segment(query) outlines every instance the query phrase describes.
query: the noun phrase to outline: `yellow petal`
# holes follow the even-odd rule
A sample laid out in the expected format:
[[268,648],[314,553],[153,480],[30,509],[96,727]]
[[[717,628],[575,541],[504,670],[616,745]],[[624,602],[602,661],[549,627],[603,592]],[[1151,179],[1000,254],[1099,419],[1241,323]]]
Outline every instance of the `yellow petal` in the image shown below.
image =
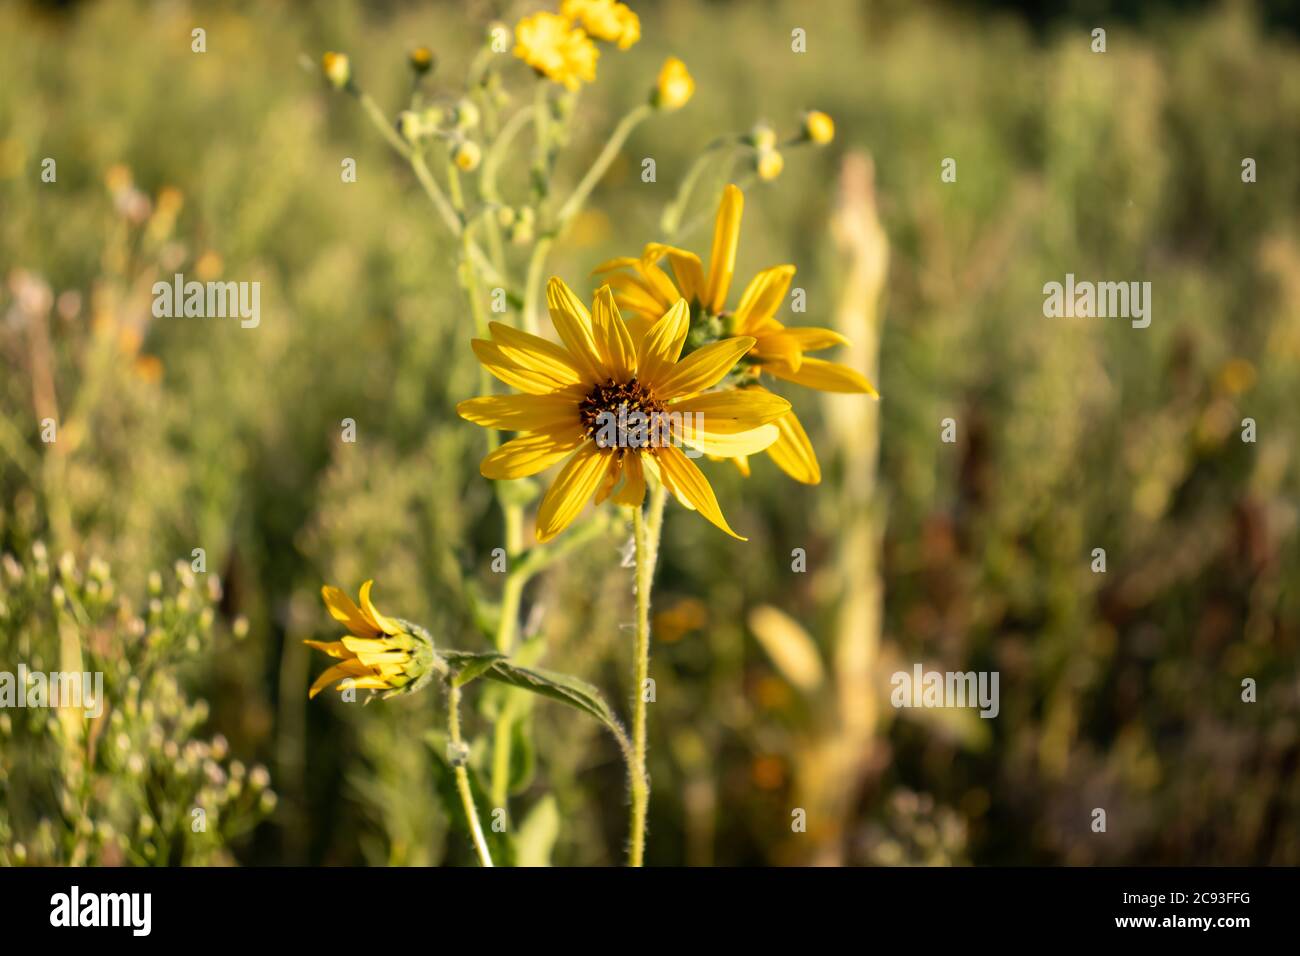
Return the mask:
[[537,540],[544,543],[555,537],[576,518],[605,476],[610,452],[601,450],[592,442],[586,442],[574,455],[557,476],[541,502],[537,516]]
[[791,407],[787,400],[765,389],[748,388],[736,390],[709,392],[684,399],[671,405],[670,411],[702,415],[702,431],[718,434],[732,434],[752,429],[776,420],[787,414]]
[[380,631],[385,634],[394,635],[402,633],[402,628],[393,621],[382,614],[376,609],[370,598],[370,593],[373,586],[373,580],[367,580],[360,588],[360,607],[362,612],[371,623]]
[[579,423],[578,403],[581,397],[578,392],[583,386],[570,386],[566,391],[547,395],[520,395],[488,396],[465,400],[457,404],[457,414],[469,421],[493,429],[523,432],[548,431],[566,426],[577,427]]
[[713,457],[722,458],[746,457],[767,450],[779,437],[779,430],[775,424],[767,424],[743,432],[728,434],[718,434],[696,429],[689,425],[683,426],[682,442],[687,446]]
[[665,401],[674,397],[689,395],[716,386],[755,343],[755,338],[740,336],[712,343],[696,350],[666,371],[663,375],[653,378],[646,376],[645,380],[654,389],[656,397]]
[[772,371],[776,366],[789,373],[797,373],[802,364],[803,352],[796,339],[781,331],[758,336],[756,345],[752,353],[753,358],[761,360],[767,370]]
[[309,699],[314,698],[317,694],[331,683],[347,677],[359,677],[371,674],[371,670],[356,659],[345,661],[329,668],[319,676],[309,689]]
[[607,277],[607,282],[614,291],[616,301],[620,308],[626,312],[649,317],[656,320],[663,314],[664,309],[657,300],[646,288],[639,278],[625,273],[617,273]]
[[363,654],[371,654],[380,653],[397,648],[397,643],[388,637],[384,637],[376,639],[367,639],[352,637],[346,637],[341,640],[346,648],[356,656]]
[[541,373],[564,385],[579,384],[582,380],[581,370],[574,359],[564,348],[539,336],[524,332],[499,322],[490,322],[489,328],[494,341],[500,349],[506,360],[522,368]]
[[377,667],[384,669],[389,665],[405,665],[411,660],[410,655],[405,651],[391,650],[375,653],[365,653],[358,655],[358,659],[364,664],[370,667]]
[[508,480],[526,477],[537,474],[564,458],[586,439],[579,427],[564,431],[553,431],[527,434],[504,443],[486,456],[480,464],[480,472],[484,477],[494,480]]
[[841,345],[846,346],[851,345],[850,340],[836,331],[827,328],[809,327],[784,328],[783,333],[796,341],[804,352],[818,351]]
[[609,456],[605,473],[595,493],[595,503],[598,505],[604,502],[610,495],[619,481],[623,471],[621,456],[615,454]]
[[689,330],[689,309],[685,299],[679,299],[648,331],[640,344],[637,362],[639,382],[652,383],[669,371],[677,361]]
[[656,458],[665,482],[673,493],[681,500],[687,502],[709,521],[728,534],[742,541],[747,540],[732,530],[723,516],[713,491],[706,477],[678,448],[672,446],[656,450]]
[[330,586],[324,586],[320,591],[331,616],[345,626],[352,633],[361,637],[375,637],[380,633],[378,628],[371,623],[353,601],[340,589]]
[[865,393],[878,398],[876,388],[863,376],[855,370],[846,366],[814,358],[804,357],[798,372],[791,372],[778,366],[764,367],[774,376],[822,391],[842,393]]
[[777,466],[793,479],[805,484],[815,485],[820,483],[821,475],[819,464],[813,446],[795,414],[791,412],[775,423],[780,435],[776,442],[767,448],[767,452]]
[[553,325],[574,361],[588,382],[604,381],[608,376],[599,356],[593,336],[590,313],[572,290],[559,277],[552,277],[547,284],[547,302]]
[[724,308],[734,270],[743,206],[743,193],[733,184],[729,184],[724,191],[715,222],[715,229],[710,257],[709,270],[703,304],[714,314],[719,314]]
[[736,309],[733,326],[738,334],[753,334],[758,324],[772,317],[780,306],[786,294],[795,271],[794,265],[782,265],[763,270],[752,279],[746,288]]
[[747,456],[740,456],[730,459],[743,476],[750,477],[751,471]]
[[597,291],[593,305],[592,321],[595,341],[599,354],[617,382],[626,384],[636,373],[636,356],[631,336],[619,313],[612,290],[607,284]]
[[660,258],[667,256],[672,266],[673,272],[681,297],[690,302],[698,300],[704,292],[705,282],[701,260],[695,253],[660,243],[651,243],[644,248],[642,259],[657,262]]
[[303,643],[315,649],[322,651],[332,657],[340,659],[347,659],[357,656],[350,652],[342,641],[329,642],[325,642],[313,640],[304,640]]
[[623,486],[614,494],[613,499],[617,504],[639,507],[644,498],[646,484],[641,454],[629,454],[624,457],[623,472],[625,479]]
[[491,374],[511,387],[530,394],[546,394],[565,387],[568,383],[555,378],[545,372],[530,369],[511,362],[499,345],[488,340],[472,339],[471,346],[480,362]]

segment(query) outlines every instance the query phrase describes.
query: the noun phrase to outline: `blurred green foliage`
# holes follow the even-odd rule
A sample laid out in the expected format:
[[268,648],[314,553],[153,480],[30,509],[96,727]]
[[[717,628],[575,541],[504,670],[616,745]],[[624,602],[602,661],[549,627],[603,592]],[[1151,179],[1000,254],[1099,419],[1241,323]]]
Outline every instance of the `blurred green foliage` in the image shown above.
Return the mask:
[[[828,324],[843,274],[827,231],[840,155],[869,150],[892,254],[879,356],[883,610],[874,729],[860,778],[836,781],[853,821],[835,858],[846,862],[1300,863],[1300,725],[1296,395],[1300,389],[1300,50],[1263,32],[1249,3],[1112,30],[1103,56],[1074,28],[1035,33],[1013,16],[918,4],[675,2],[641,5],[643,43],[603,62],[581,105],[574,152],[594,151],[670,52],[684,58],[699,84],[689,107],[641,126],[551,263],[577,289],[596,262],[641,248],[689,161],[713,136],[765,119],[788,131],[808,106],[836,117],[835,146],[789,157],[782,178],[748,195],[737,274],[794,261],[813,325]],[[465,595],[494,588],[489,555],[502,537],[489,486],[477,475],[482,437],[452,410],[476,390],[470,320],[451,271],[452,251],[411,179],[350,103],[328,95],[313,65],[323,49],[346,50],[371,93],[393,110],[407,92],[406,50],[428,42],[443,74],[459,77],[488,20],[527,11],[488,4],[147,4],[115,0],[53,13],[15,3],[0,9],[0,547],[23,572],[0,593],[0,668],[52,655],[50,621],[67,617],[32,551],[108,556],[122,594],[150,594],[150,572],[202,549],[223,586],[210,624],[179,615],[160,629],[180,650],[194,633],[206,649],[142,662],[132,621],[65,582],[63,596],[101,608],[105,671],[133,685],[94,762],[53,790],[43,780],[70,749],[35,713],[10,715],[0,752],[0,861],[105,862],[214,862],[428,864],[474,858],[439,796],[440,767],[422,738],[440,719],[434,693],[363,708],[304,693],[317,667],[300,639],[334,634],[317,589],[375,578],[381,608],[426,626],[440,644],[470,648],[479,640]],[[854,399],[790,393],[824,461],[822,487],[794,486],[764,459],[749,480],[720,465],[709,472],[742,545],[677,510],[668,520],[658,586],[649,863],[810,861],[812,836],[790,832],[805,755],[828,730],[815,697],[792,686],[747,629],[747,611],[769,603],[799,621],[833,669],[829,646],[844,587],[823,561],[844,526],[841,464],[852,451],[825,423]],[[520,748],[519,817],[546,831],[555,805],[554,862],[604,864],[621,859],[626,801],[618,750],[595,723],[542,703]],[[630,697],[631,580],[614,534],[566,560],[525,595],[538,658],[602,686],[618,710]],[[219,732],[237,760],[267,764],[280,801],[254,833],[196,841],[175,820],[217,757],[173,768],[165,753]],[[888,708],[888,675],[918,660],[937,670],[998,669],[1002,712],[994,722]],[[149,287],[174,273],[263,283],[259,328],[213,319],[151,319]],[[1044,319],[1041,286],[1070,272],[1082,279],[1150,280],[1156,292],[1149,330],[1118,320]],[[162,805],[113,756],[119,733],[145,758]],[[125,714],[131,697],[155,706],[155,724]],[[658,184],[638,178],[641,156],[657,158]],[[942,418],[959,421],[957,445],[938,441]],[[808,53],[790,53],[792,28],[808,30]],[[806,548],[809,573],[791,573],[789,553]],[[957,183],[939,181],[942,158],[957,158]],[[1108,833],[1090,831],[1092,808],[1107,808]],[[1259,182],[1241,182],[1242,158],[1258,161]],[[357,159],[358,182],[339,181],[343,158]],[[57,159],[57,183],[40,181],[42,158]],[[167,602],[206,600],[199,581]],[[207,30],[207,53],[190,52],[193,27]],[[357,421],[357,444],[339,441],[343,418]],[[1244,417],[1257,421],[1257,443],[1239,440]],[[1245,677],[1258,681],[1258,703],[1241,702]],[[1089,570],[1094,547],[1107,551],[1106,574]],[[58,423],[57,442],[41,442],[44,418]]]

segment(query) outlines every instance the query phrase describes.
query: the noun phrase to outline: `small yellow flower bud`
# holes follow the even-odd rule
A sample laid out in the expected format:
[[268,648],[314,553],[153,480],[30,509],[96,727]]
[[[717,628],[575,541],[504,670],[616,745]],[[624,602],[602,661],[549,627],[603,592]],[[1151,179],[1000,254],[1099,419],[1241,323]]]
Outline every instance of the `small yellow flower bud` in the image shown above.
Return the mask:
[[772,181],[780,175],[784,166],[784,160],[782,154],[774,149],[760,151],[757,161],[756,168],[760,179],[767,181]]
[[345,54],[330,51],[324,54],[321,61],[323,74],[330,83],[337,89],[343,90],[351,84],[351,78],[350,61]]
[[675,57],[669,57],[665,61],[660,71],[652,101],[655,107],[664,110],[675,110],[685,105],[693,96],[695,83],[684,62]]
[[761,123],[754,126],[749,135],[749,140],[759,151],[768,151],[775,148],[777,141],[776,131],[769,125],[765,123]]
[[462,140],[453,149],[452,158],[457,168],[464,172],[472,172],[479,167],[481,159],[481,151],[478,145],[472,141]]
[[480,114],[476,105],[468,99],[462,99],[457,105],[455,111],[455,125],[460,129],[471,129],[477,126],[480,120]]
[[400,113],[397,119],[396,127],[403,139],[413,144],[420,139],[424,131],[424,124],[419,114],[408,110]]
[[412,69],[416,74],[421,75],[428,73],[433,69],[435,61],[433,53],[427,46],[418,46],[411,50],[408,57],[408,61]]
[[805,138],[819,145],[824,145],[829,143],[833,140],[835,132],[834,122],[828,114],[820,111],[810,111],[805,114],[803,128]]
[[496,213],[497,222],[503,228],[509,228],[514,222],[516,217],[514,208],[508,206],[501,206]]

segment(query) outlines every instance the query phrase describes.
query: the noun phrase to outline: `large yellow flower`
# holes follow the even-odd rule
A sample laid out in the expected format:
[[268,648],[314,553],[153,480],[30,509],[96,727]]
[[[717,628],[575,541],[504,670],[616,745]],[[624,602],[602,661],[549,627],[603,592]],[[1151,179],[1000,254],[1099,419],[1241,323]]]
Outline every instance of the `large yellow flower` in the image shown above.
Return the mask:
[[687,303],[679,298],[633,329],[624,323],[609,286],[596,291],[591,313],[561,279],[551,278],[547,288],[548,308],[562,345],[499,323],[490,323],[491,339],[471,343],[480,362],[496,377],[524,394],[471,398],[456,406],[461,417],[485,427],[522,433],[483,458],[480,472],[489,479],[506,480],[534,475],[569,458],[539,504],[536,533],[539,541],[549,541],[570,524],[594,494],[597,504],[609,497],[619,504],[640,506],[648,474],[686,505],[732,536],[740,538],[727,524],[710,484],[682,447],[720,457],[746,456],[762,450],[778,439],[779,429],[771,423],[787,415],[789,402],[761,391],[712,391],[756,341],[744,336],[716,342],[680,358],[690,325]]
[[334,642],[308,640],[304,643],[341,661],[321,674],[309,689],[309,697],[313,697],[330,684],[347,679],[353,688],[388,691],[384,698],[416,691],[429,682],[435,670],[433,643],[428,633],[417,625],[381,614],[371,602],[370,596],[373,580],[367,580],[360,589],[360,607],[340,589],[328,586],[322,587],[322,595],[330,614],[347,628],[351,635]]
[[[727,185],[717,213],[707,274],[698,254],[660,243],[647,244],[640,257],[621,257],[602,264],[594,271],[608,274],[606,278],[633,329],[650,320],[680,296],[690,304],[690,343],[695,344],[731,336],[753,341],[741,366],[749,374],[738,378],[741,393],[769,394],[757,382],[761,373],[823,391],[878,395],[872,383],[851,367],[806,355],[849,342],[831,328],[787,327],[775,318],[795,272],[794,265],[779,265],[761,271],[748,283],[734,311],[725,307],[734,272],[744,196],[736,185]],[[765,450],[779,467],[797,481],[814,485],[820,481],[820,468],[812,445],[793,411],[776,422],[781,436]],[[748,474],[747,459],[733,455],[740,470]],[[671,275],[658,265],[666,257],[672,269]]]
[[640,39],[640,22],[638,16],[626,5],[616,0],[562,0],[561,14],[576,23],[580,23],[587,33],[601,40],[616,43],[620,50],[627,50]]
[[573,26],[567,17],[554,13],[540,12],[523,19],[516,26],[516,43],[514,55],[525,62],[539,73],[571,90],[577,90],[582,82],[594,82],[599,52],[594,43],[582,29]]

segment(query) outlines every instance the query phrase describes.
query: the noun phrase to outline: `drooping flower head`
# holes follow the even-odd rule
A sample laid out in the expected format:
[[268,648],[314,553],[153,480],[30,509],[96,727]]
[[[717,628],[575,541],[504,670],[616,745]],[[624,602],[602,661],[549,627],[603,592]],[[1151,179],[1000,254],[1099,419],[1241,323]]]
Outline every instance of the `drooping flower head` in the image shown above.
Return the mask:
[[562,345],[499,323],[490,323],[491,339],[471,343],[479,360],[493,375],[523,394],[478,397],[457,405],[460,416],[484,427],[520,433],[483,458],[480,473],[494,481],[528,477],[568,459],[539,504],[536,535],[542,543],[556,536],[575,519],[590,498],[639,507],[650,477],[726,533],[739,538],[725,520],[709,482],[684,449],[720,457],[748,456],[764,449],[779,438],[774,422],[787,414],[789,402],[761,390],[712,392],[756,341],[742,336],[715,342],[681,358],[690,323],[688,304],[681,297],[632,326],[624,322],[610,287],[598,289],[590,312],[563,281],[552,277],[547,288],[548,308]]
[[322,595],[331,616],[346,627],[351,634],[334,643],[308,640],[303,643],[341,661],[323,672],[311,686],[308,697],[313,697],[332,683],[347,680],[352,688],[386,691],[384,698],[415,692],[425,686],[435,673],[436,663],[432,638],[423,628],[404,620],[383,615],[374,606],[370,597],[373,580],[367,580],[360,589],[360,605],[356,604],[341,589],[329,586],[322,587]]
[[539,12],[519,21],[515,28],[516,40],[514,55],[525,62],[540,74],[572,91],[578,89],[582,82],[594,82],[599,51],[594,43],[582,29],[574,26],[566,16],[548,12]]
[[[778,265],[761,271],[748,283],[733,310],[726,307],[735,267],[744,196],[736,185],[727,185],[717,212],[707,274],[697,253],[659,243],[647,244],[640,257],[621,257],[596,267],[614,290],[617,303],[633,326],[659,313],[680,295],[690,306],[688,349],[717,341],[749,340],[753,342],[730,381],[742,393],[770,394],[758,384],[762,373],[822,391],[877,394],[873,384],[851,367],[806,355],[849,342],[835,330],[816,327],[786,327],[776,317],[796,270],[792,264]],[[809,439],[793,411],[776,421],[781,436],[765,450],[779,467],[797,481],[814,485],[820,481],[820,467]],[[745,456],[733,456],[738,468],[749,473]],[[671,274],[658,264],[666,257],[671,268]]]

